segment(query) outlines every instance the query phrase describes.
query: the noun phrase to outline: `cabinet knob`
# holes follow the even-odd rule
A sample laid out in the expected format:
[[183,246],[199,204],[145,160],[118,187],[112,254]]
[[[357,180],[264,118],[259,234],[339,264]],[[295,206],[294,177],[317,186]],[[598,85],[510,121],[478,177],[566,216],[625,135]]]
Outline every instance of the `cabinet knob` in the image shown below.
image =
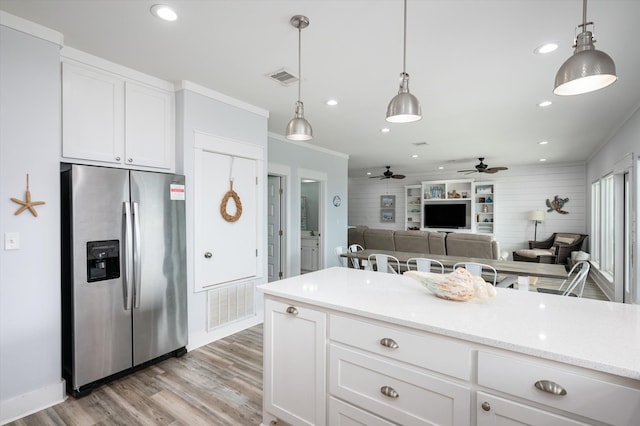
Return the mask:
[[490,411],[491,409],[490,403],[485,401],[481,404],[481,408],[485,411]]
[[392,349],[396,349],[400,347],[399,346],[393,339],[389,338],[383,338],[380,340],[380,344],[385,347]]
[[128,158],[127,161],[128,163],[132,163],[133,161],[133,159],[132,158]]
[[291,306],[286,309],[287,314],[288,313],[294,315],[298,315],[298,311],[295,307]]
[[399,395],[392,387],[388,386],[383,386],[380,388],[380,392],[384,395],[391,398],[397,398],[400,396]]
[[118,156],[116,157],[115,158],[116,161],[120,161],[121,159],[122,158]]
[[546,380],[542,380],[535,382],[534,386],[538,389],[545,392],[550,393],[554,395],[566,395],[567,391],[560,385],[552,381]]
[[204,257],[207,259],[213,258],[212,257],[212,253],[207,251],[207,252],[204,253]]

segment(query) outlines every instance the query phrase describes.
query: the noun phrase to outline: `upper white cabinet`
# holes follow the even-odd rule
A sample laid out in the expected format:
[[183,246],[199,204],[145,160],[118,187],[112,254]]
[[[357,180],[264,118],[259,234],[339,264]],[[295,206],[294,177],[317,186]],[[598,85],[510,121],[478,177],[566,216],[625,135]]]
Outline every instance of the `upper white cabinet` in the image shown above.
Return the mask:
[[122,166],[173,170],[174,132],[174,96],[173,92],[134,81],[120,75],[87,65],[74,62],[63,62],[62,75],[62,118],[63,122],[62,139],[62,155],[65,159],[105,163]]

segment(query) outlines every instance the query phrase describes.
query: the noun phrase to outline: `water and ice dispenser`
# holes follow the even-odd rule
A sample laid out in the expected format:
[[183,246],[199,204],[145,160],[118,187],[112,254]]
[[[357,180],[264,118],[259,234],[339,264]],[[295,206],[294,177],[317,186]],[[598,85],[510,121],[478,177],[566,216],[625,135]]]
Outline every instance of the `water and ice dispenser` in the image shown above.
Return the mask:
[[108,240],[106,241],[91,241],[87,242],[87,282],[93,282],[118,278],[120,277],[120,259],[119,240]]

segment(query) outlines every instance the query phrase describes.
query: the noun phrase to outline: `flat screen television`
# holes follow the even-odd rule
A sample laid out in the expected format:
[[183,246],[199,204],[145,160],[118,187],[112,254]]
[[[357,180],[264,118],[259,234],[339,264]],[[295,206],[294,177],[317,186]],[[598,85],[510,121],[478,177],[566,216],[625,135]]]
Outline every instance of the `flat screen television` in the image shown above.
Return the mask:
[[466,228],[467,208],[467,203],[439,203],[434,203],[424,204],[424,227],[437,228]]

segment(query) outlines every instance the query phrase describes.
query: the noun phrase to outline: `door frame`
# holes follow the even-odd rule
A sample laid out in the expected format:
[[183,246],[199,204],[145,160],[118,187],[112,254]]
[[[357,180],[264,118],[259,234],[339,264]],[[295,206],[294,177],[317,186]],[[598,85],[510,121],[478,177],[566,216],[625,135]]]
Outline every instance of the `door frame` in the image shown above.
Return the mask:
[[283,237],[281,241],[282,245],[282,257],[281,261],[283,274],[282,279],[295,275],[291,273],[290,269],[291,249],[293,245],[291,240],[293,236],[291,230],[295,229],[291,221],[292,216],[291,213],[291,176],[292,172],[290,166],[274,163],[268,163],[268,176],[277,176],[282,178],[283,194],[283,204],[281,210],[281,214]]

